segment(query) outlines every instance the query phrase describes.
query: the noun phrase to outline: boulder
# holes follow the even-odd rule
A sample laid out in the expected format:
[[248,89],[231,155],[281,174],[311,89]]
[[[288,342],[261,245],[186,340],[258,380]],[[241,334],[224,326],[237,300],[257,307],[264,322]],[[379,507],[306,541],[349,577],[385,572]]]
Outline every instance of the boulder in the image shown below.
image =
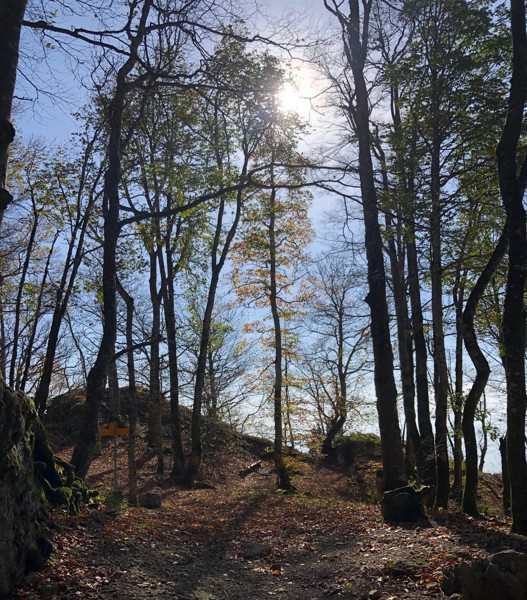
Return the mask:
[[144,508],[155,509],[161,508],[162,502],[162,495],[157,492],[147,492],[139,496],[139,505]]
[[489,560],[478,560],[471,563],[464,563],[446,571],[444,576],[442,588],[445,594],[461,593],[463,600],[521,600],[527,599],[527,555],[513,550],[507,550],[496,554]]
[[401,522],[414,522],[426,517],[420,490],[412,486],[405,486],[384,492],[381,505],[381,509],[383,517],[386,521]]

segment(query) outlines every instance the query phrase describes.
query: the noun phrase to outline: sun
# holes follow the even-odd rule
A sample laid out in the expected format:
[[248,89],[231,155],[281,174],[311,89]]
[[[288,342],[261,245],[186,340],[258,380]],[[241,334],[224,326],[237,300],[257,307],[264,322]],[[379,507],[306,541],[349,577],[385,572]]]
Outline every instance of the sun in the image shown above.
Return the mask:
[[281,110],[286,113],[296,114],[304,120],[309,122],[312,108],[312,99],[315,94],[310,73],[304,68],[296,69],[290,81],[286,81],[277,94],[278,103]]
[[298,112],[301,107],[303,100],[300,95],[299,88],[292,83],[288,82],[283,85],[278,94],[278,99],[281,110],[285,112]]

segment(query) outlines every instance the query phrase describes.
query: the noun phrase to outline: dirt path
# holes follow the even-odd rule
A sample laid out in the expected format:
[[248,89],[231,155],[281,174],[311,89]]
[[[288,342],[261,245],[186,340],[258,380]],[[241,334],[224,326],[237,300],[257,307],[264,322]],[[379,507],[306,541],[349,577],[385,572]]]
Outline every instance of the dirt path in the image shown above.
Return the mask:
[[273,476],[254,473],[243,479],[232,480],[214,490],[185,491],[170,486],[163,490],[163,507],[157,510],[131,509],[98,511],[74,518],[59,517],[54,535],[56,551],[50,565],[41,573],[29,575],[16,598],[52,598],[56,599],[89,598],[207,600],[258,600],[274,596],[294,600],[309,600],[329,597],[399,599],[443,598],[440,583],[443,567],[513,546],[527,552],[527,541],[507,534],[508,523],[501,519],[474,521],[453,513],[432,514],[433,527],[425,523],[404,527],[382,523],[377,505],[352,502],[347,491],[348,480],[345,474],[321,466],[306,465],[304,475],[296,479],[301,490],[310,491],[292,497],[275,494]]

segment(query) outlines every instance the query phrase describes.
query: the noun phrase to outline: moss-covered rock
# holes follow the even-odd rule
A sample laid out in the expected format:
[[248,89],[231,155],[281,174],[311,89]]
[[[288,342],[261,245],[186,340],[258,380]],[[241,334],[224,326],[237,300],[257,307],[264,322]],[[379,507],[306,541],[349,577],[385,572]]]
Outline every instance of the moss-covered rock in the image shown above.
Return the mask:
[[82,504],[89,502],[93,494],[88,489],[83,481],[75,477],[74,469],[72,465],[54,456],[47,439],[46,431],[41,421],[37,416],[34,421],[33,428],[35,441],[34,446],[34,471],[37,484],[44,492],[46,501],[49,505],[62,507],[68,514],[73,515],[78,513]]
[[51,553],[51,546],[45,536],[46,508],[42,501],[41,493],[35,481],[33,456],[35,436],[33,430],[36,414],[31,402],[28,398],[9,389],[0,378],[0,553],[2,564],[0,571],[0,598],[10,598],[20,577],[25,570],[39,568]]
[[366,454],[370,456],[380,455],[380,438],[376,434],[370,433],[365,433],[355,432],[341,437],[335,445],[335,454],[338,463],[345,467],[349,467],[355,462],[357,455]]
[[92,494],[88,491],[83,481],[75,478],[73,467],[67,463],[55,458],[48,442],[46,432],[30,398],[7,388],[0,376],[0,561],[0,599],[10,598],[21,575],[26,571],[39,569],[50,555],[52,548],[45,534],[49,506],[60,506],[70,514],[77,514],[83,502],[89,502]]

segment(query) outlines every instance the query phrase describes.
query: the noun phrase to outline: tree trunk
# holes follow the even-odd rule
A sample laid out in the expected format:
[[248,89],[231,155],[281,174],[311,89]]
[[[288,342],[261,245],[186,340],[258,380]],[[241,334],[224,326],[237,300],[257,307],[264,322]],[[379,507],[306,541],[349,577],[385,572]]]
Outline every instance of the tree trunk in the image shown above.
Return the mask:
[[171,476],[179,481],[183,476],[185,471],[185,459],[181,429],[181,422],[179,406],[179,376],[176,323],[174,301],[174,280],[176,275],[171,244],[170,233],[167,232],[167,237],[165,243],[166,273],[161,255],[159,261],[163,298],[168,352],[168,358],[170,390],[171,437],[172,441],[173,461]]
[[33,202],[33,222],[22,268],[20,278],[15,304],[15,318],[13,330],[13,340],[9,376],[9,386],[16,391],[17,374],[19,369],[18,360],[18,352],[19,334],[21,311],[21,306],[25,283],[29,267],[39,221],[39,212]]
[[276,273],[276,251],[275,228],[275,210],[276,188],[272,187],[270,196],[269,225],[269,249],[270,253],[269,278],[269,297],[273,322],[275,356],[274,363],[274,392],[273,396],[274,410],[274,459],[277,478],[277,487],[288,492],[296,492],[283,459],[283,434],[282,411],[283,365],[282,331],[278,303]]
[[487,394],[483,393],[481,403],[481,412],[482,416],[481,420],[482,432],[483,439],[479,446],[480,453],[478,467],[478,472],[483,474],[486,456],[488,449],[489,433],[489,429],[486,423],[490,422],[489,415],[487,409],[487,404],[486,395]]
[[[386,228],[388,235],[387,245],[392,279],[393,297],[396,315],[399,361],[400,365],[403,405],[408,434],[405,455],[405,464],[407,477],[414,474],[417,467],[417,476],[420,481],[423,476],[423,459],[420,435],[416,422],[413,350],[412,335],[408,311],[404,266],[405,262],[405,246],[398,241],[396,245],[395,233],[400,240],[402,236],[400,219],[395,225],[391,215],[387,212],[385,216]],[[385,158],[382,149],[380,149],[381,158],[383,163],[383,183],[386,193],[390,188],[385,163]]]
[[463,451],[462,447],[463,441],[462,422],[464,398],[463,389],[463,323],[464,285],[460,280],[465,279],[465,275],[461,276],[459,268],[456,275],[456,282],[454,287],[453,296],[456,314],[456,332],[454,396],[452,402],[452,408],[454,415],[454,426],[453,457],[454,461],[453,472],[454,476],[451,493],[454,498],[461,498],[463,487]]
[[208,383],[208,395],[207,406],[208,415],[215,420],[218,416],[218,395],[216,381],[216,373],[213,352],[209,350],[207,359],[208,365],[207,375]]
[[478,474],[478,457],[476,436],[474,424],[477,406],[484,391],[491,371],[487,360],[479,346],[474,326],[475,314],[479,303],[487,286],[505,254],[507,247],[507,238],[505,230],[501,235],[497,245],[486,266],[476,282],[467,300],[463,314],[463,335],[466,349],[476,369],[476,376],[465,402],[462,425],[465,444],[466,468],[466,474],[462,508],[467,514],[478,515],[479,511],[477,505]]
[[118,422],[120,418],[120,393],[116,359],[113,359],[110,364],[108,372],[108,378],[109,400],[110,410],[109,421],[113,421]]
[[[82,261],[85,233],[90,219],[93,202],[92,197],[83,215],[77,219],[68,247],[62,275],[57,291],[50,328],[47,339],[46,350],[41,374],[37,388],[35,392],[34,401],[40,417],[44,415],[48,399],[59,336],[61,327],[76,280],[77,274]],[[76,237],[79,230],[79,237],[75,248]]]
[[[196,373],[191,430],[192,446],[182,481],[185,485],[192,486],[201,463],[202,452],[201,433],[201,419],[202,399],[205,382],[205,377],[207,365],[207,359],[212,323],[212,314],[220,275],[230,250],[240,219],[243,200],[243,192],[241,188],[237,193],[235,214],[224,241],[218,258],[218,254],[223,234],[223,222],[225,214],[225,198],[221,197],[218,209],[216,228],[211,251],[211,279],[208,292],[207,301],[202,327],[199,352]],[[246,156],[242,169],[240,177],[243,181],[247,175],[248,158]]]
[[[160,376],[160,346],[161,324],[161,295],[158,290],[157,283],[157,277],[158,251],[153,247],[150,251],[150,276],[149,281],[150,297],[152,308],[151,346],[150,361],[149,386],[148,443],[155,448],[157,459],[157,473],[162,474],[164,470],[161,395]],[[151,234],[154,241],[157,237],[156,232],[153,226],[154,230]]]
[[106,172],[104,185],[103,270],[102,284],[103,290],[103,332],[96,360],[88,375],[87,382],[84,421],[71,461],[79,477],[84,478],[93,459],[96,445],[100,404],[110,363],[113,357],[117,330],[116,265],[116,250],[119,233],[119,185],[121,177],[121,147],[123,114],[128,88],[127,80],[138,60],[137,51],[144,37],[146,24],[153,0],[144,0],[136,35],[131,36],[129,57],[117,72],[114,94],[109,109],[109,118],[108,167]]
[[[339,21],[344,20],[344,43],[347,60],[352,72],[355,86],[355,102],[351,109],[351,116],[359,146],[359,171],[364,220],[369,292],[365,300],[370,307],[371,319],[371,330],[374,360],[374,376],[379,422],[385,489],[388,490],[404,486],[407,482],[397,407],[397,392],[394,375],[393,353],[390,335],[382,238],[379,225],[377,195],[371,150],[369,99],[364,73],[365,61],[368,38],[361,39],[361,33],[367,36],[370,13],[370,4],[365,4],[361,22],[361,16],[358,0],[349,0],[349,18],[338,12]],[[324,5],[330,9],[327,0]]]
[[321,452],[326,455],[333,456],[335,453],[334,441],[339,432],[341,431],[345,422],[346,418],[345,416],[336,414],[333,418],[328,428],[324,439],[321,446]]
[[47,254],[46,262],[41,282],[39,288],[30,335],[24,352],[25,356],[24,363],[24,367],[21,374],[18,375],[17,388],[24,392],[28,381],[34,350],[34,346],[41,315],[42,315],[42,306],[44,301],[52,257],[59,234],[56,232],[52,243]]
[[137,406],[136,387],[133,342],[133,329],[134,299],[128,294],[119,281],[117,281],[118,291],[126,306],[126,329],[127,363],[129,398],[129,425],[128,448],[128,502],[130,506],[138,506],[137,480],[136,457],[137,413]]
[[27,0],[3,0],[0,4],[0,80],[1,84],[0,93],[0,225],[1,227],[4,212],[13,199],[10,193],[5,189],[9,146],[15,137],[15,131],[11,123],[11,115],[19,55],[19,46],[22,22],[27,4]]
[[504,344],[504,363],[507,386],[507,458],[510,481],[512,516],[512,531],[527,536],[527,467],[525,453],[525,424],[526,400],[525,373],[525,315],[524,298],[526,279],[526,218],[523,202],[526,183],[527,165],[525,159],[519,169],[518,154],[521,136],[523,132],[523,117],[526,101],[527,71],[527,47],[525,5],[524,0],[511,0],[511,24],[513,47],[512,76],[507,117],[497,151],[500,190],[507,217],[506,227],[509,247],[509,260],[502,327]]
[[504,435],[500,440],[499,446],[501,458],[502,472],[502,492],[503,496],[502,503],[504,516],[505,515],[509,516],[511,511],[510,481],[508,470],[507,449],[507,439]]
[[[294,434],[291,416],[291,404],[289,390],[288,360],[285,356],[284,361],[285,392],[284,400],[285,398],[285,406],[286,410],[285,419],[285,431],[289,437],[289,442],[291,450],[295,451],[295,443]],[[286,437],[285,442],[287,446],[287,435]]]
[[412,218],[409,223],[410,229],[409,240],[407,244],[408,266],[408,281],[412,315],[412,328],[415,350],[416,393],[417,397],[417,415],[421,439],[423,459],[423,484],[435,486],[437,482],[437,467],[434,434],[431,421],[430,412],[428,377],[428,360],[426,342],[424,332],[424,323],[420,290],[417,251],[415,237],[415,223]]
[[[413,474],[417,468],[417,479],[423,480],[423,456],[420,433],[416,422],[413,348],[412,332],[408,310],[407,289],[405,278],[405,261],[406,247],[402,240],[405,235],[404,227],[406,213],[410,212],[405,204],[398,203],[395,210],[398,214],[393,217],[390,211],[385,212],[385,219],[387,235],[387,248],[392,279],[393,296],[396,314],[398,346],[404,412],[407,428],[405,463],[407,476]],[[402,137],[402,126],[399,105],[399,91],[396,81],[390,87],[391,100],[390,104],[395,135]],[[403,184],[406,197],[414,195],[408,193],[413,182],[407,170],[407,163],[411,163],[406,156],[401,156],[400,150],[396,159],[398,175]],[[379,142],[378,150],[382,165],[382,175],[384,191],[388,198],[391,192],[384,152]]]
[[[430,223],[431,257],[430,265],[431,277],[433,336],[434,350],[433,354],[434,370],[434,387],[436,403],[436,431],[437,483],[436,506],[440,508],[447,508],[449,496],[449,486],[448,427],[447,415],[448,409],[448,369],[446,357],[443,315],[443,305],[441,223],[442,207],[441,203],[440,160],[441,143],[437,124],[434,125],[431,153],[431,214]],[[434,115],[438,115],[438,107],[431,110]]]
[[193,485],[198,471],[201,464],[202,454],[201,427],[201,419],[202,401],[205,382],[205,378],[207,363],[207,358],[212,322],[212,316],[219,279],[220,270],[214,265],[209,288],[206,307],[203,319],[196,373],[191,430],[192,443],[190,456],[188,458],[186,469],[182,482],[190,487]]

